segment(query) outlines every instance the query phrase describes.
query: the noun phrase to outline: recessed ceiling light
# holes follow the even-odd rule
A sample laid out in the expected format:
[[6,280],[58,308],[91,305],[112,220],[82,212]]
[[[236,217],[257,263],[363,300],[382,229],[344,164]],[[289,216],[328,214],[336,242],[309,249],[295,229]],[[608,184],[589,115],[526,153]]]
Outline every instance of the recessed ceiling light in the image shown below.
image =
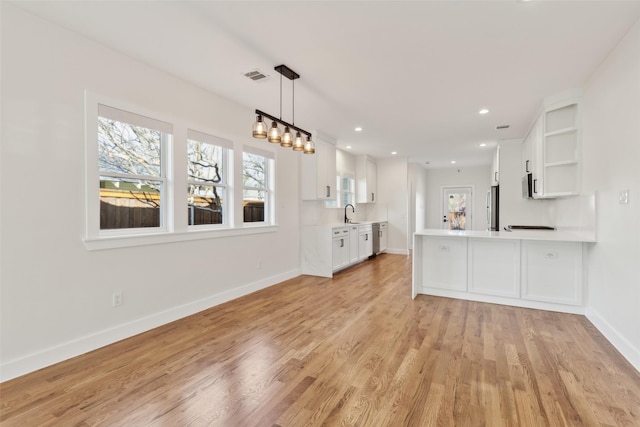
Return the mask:
[[394,151],[390,153],[393,155],[396,155],[397,153],[398,152]]
[[456,162],[457,161],[453,160],[452,159],[451,164],[455,164]]
[[485,115],[489,113],[489,110],[485,108],[478,110],[478,114],[483,115]]
[[350,149],[353,147],[349,145],[348,146],[347,144],[346,149]]
[[361,132],[363,130],[362,127],[355,127],[354,131],[355,130],[357,132]]
[[488,145],[486,143],[482,143],[478,146],[482,147],[486,147]]

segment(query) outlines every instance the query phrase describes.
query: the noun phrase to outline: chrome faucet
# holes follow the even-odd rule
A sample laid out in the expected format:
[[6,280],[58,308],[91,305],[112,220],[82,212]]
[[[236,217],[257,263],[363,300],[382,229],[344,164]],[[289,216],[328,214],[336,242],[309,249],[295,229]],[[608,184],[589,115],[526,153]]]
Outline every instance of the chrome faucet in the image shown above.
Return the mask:
[[348,218],[347,213],[347,207],[351,206],[352,208],[352,212],[355,213],[355,207],[351,204],[347,204],[346,206],[345,204],[345,210],[344,221],[345,223],[349,223],[352,221]]

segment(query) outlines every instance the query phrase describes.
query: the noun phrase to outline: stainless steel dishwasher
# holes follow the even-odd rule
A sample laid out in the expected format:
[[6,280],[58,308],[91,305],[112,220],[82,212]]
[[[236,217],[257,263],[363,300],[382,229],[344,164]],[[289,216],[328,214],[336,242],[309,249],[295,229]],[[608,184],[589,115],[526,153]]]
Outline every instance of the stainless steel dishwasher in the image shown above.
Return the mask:
[[372,226],[372,237],[373,255],[371,256],[376,256],[380,251],[380,223],[373,223]]

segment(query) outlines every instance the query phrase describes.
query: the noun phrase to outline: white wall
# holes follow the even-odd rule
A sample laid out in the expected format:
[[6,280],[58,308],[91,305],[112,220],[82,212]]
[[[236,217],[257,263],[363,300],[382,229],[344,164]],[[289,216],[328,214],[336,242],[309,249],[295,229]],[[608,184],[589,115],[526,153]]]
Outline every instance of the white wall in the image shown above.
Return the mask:
[[387,252],[404,254],[408,253],[409,225],[409,219],[408,170],[408,164],[406,158],[388,158],[377,160],[377,186],[378,200],[369,208],[373,210],[370,214],[372,220],[388,220],[388,247]]
[[445,186],[473,186],[472,221],[472,230],[485,230],[487,226],[486,223],[486,194],[490,187],[490,183],[491,167],[488,165],[465,168],[428,169],[426,172],[426,228],[433,228],[438,229],[442,228],[442,188]]
[[411,200],[410,225],[411,223],[410,232],[411,236],[416,230],[421,230],[426,228],[426,216],[427,218],[426,207],[427,175],[426,169],[420,165],[415,163],[409,163],[409,193]]
[[[97,347],[295,275],[299,274],[299,186],[293,176],[298,176],[298,154],[288,150],[277,150],[278,232],[89,252],[82,243],[84,233],[84,129],[83,94],[85,89],[151,110],[188,119],[192,124],[215,130],[238,144],[264,145],[250,137],[252,111],[231,102],[24,12],[8,3],[2,2],[2,75],[1,220],[2,240],[0,262],[1,297],[0,356],[3,380]],[[125,304],[116,308],[111,307],[111,296],[115,289],[123,291]]]
[[500,183],[500,216],[499,221],[501,230],[508,225],[534,225],[555,226],[554,209],[555,200],[531,199],[522,198],[522,187],[521,183],[522,175],[521,163],[522,153],[522,140],[517,140],[500,142],[500,160],[499,165]]
[[[597,243],[590,246],[588,253],[588,317],[627,358],[640,370],[640,186],[640,22],[638,22],[619,45],[601,65],[585,86],[583,108],[583,189],[585,193],[597,192]],[[630,189],[629,205],[618,204],[619,190]]]

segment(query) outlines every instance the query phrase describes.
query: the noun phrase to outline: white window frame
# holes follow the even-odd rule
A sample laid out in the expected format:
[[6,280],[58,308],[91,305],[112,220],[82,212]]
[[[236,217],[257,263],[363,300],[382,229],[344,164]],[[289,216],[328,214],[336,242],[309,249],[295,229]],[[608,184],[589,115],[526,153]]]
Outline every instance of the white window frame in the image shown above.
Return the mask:
[[221,183],[213,184],[192,180],[187,177],[187,186],[192,185],[206,185],[224,188],[226,197],[222,205],[222,216],[223,222],[220,224],[210,224],[188,225],[190,230],[216,229],[227,228],[233,225],[233,187],[232,183],[233,171],[233,142],[229,140],[189,128],[187,131],[187,141],[186,148],[189,140],[205,143],[221,148],[223,150],[222,155],[223,162],[222,177]]
[[[123,236],[160,234],[169,232],[172,222],[171,214],[172,202],[172,195],[168,188],[170,184],[167,174],[170,167],[169,160],[172,150],[172,143],[173,127],[170,123],[159,118],[152,118],[151,114],[136,107],[112,100],[101,99],[87,94],[85,107],[85,136],[86,168],[85,172],[86,180],[85,185],[87,201],[86,206],[86,233],[87,239],[96,239]],[[98,163],[98,120],[100,116],[160,131],[162,135],[161,140],[161,172],[159,177],[109,172],[101,172]],[[101,176],[117,178],[126,178],[159,181],[162,183],[160,198],[160,227],[112,229],[104,230],[100,229],[100,195],[99,184]]]
[[[187,197],[186,160],[186,143],[189,129],[197,129],[201,132],[212,135],[217,133],[197,124],[187,123],[179,117],[160,113],[123,101],[85,91],[85,233],[83,242],[87,250],[101,250],[146,245],[162,244],[175,242],[275,232],[278,228],[275,221],[275,153],[245,146],[245,150],[268,158],[268,194],[269,202],[265,209],[265,222],[243,224],[241,211],[242,187],[231,185],[241,178],[242,171],[235,168],[242,167],[242,146],[234,143],[228,151],[227,192],[229,199],[227,216],[229,220],[228,227],[191,227],[187,226],[185,203]],[[137,228],[110,230],[100,230],[100,174],[98,162],[98,105],[103,105],[119,110],[135,114],[141,117],[171,125],[173,136],[162,152],[166,183],[163,187],[164,211],[161,215],[163,228]],[[223,140],[231,142],[230,138],[219,137]]]

